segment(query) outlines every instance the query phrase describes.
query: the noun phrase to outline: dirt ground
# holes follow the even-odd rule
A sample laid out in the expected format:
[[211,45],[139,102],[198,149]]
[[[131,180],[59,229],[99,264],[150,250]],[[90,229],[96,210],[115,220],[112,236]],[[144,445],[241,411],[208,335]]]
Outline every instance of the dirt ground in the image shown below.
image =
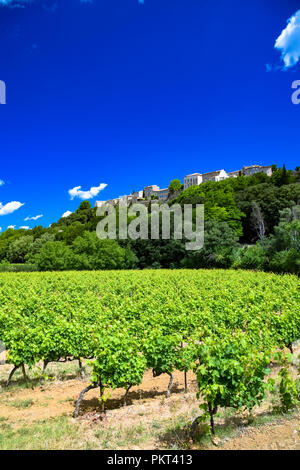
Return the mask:
[[[73,415],[75,403],[81,391],[90,384],[90,382],[78,379],[70,379],[63,382],[60,381],[48,382],[44,385],[33,388],[16,390],[8,388],[5,393],[0,399],[0,416],[11,419],[16,426],[24,421],[29,422],[44,419],[48,419],[63,415]],[[141,386],[133,387],[130,391],[127,400],[127,407],[123,407],[124,389],[118,389],[108,392],[108,398],[105,404],[107,411],[107,416],[114,414],[118,414],[118,419],[122,419],[123,412],[130,421],[130,415],[134,415],[133,408],[139,412],[141,407],[150,410],[157,405],[158,401],[164,400],[165,394],[169,380],[169,376],[165,374],[158,377],[153,377],[152,371],[147,371]],[[95,389],[88,392],[85,396],[80,408],[80,416],[100,409],[99,400],[99,389]],[[174,374],[174,380],[172,390],[173,394],[177,394],[184,391],[184,381],[183,374],[176,371]],[[19,400],[23,402],[27,400],[32,400],[33,404],[28,408],[17,408],[11,405]],[[191,372],[188,375],[189,386],[191,390],[196,390],[196,385],[195,378]]]
[[[107,411],[103,415],[100,410],[98,389],[92,390],[86,394],[81,406],[79,417],[74,420],[73,415],[75,403],[81,391],[89,384],[88,380],[79,380],[78,375],[78,365],[74,362],[64,364],[53,364],[49,366],[49,379],[43,385],[38,371],[27,371],[30,379],[25,385],[21,372],[17,373],[10,387],[4,390],[3,385],[11,369],[9,365],[0,366],[0,436],[8,428],[13,439],[13,433],[23,432],[26,427],[28,434],[28,441],[21,440],[17,448],[73,448],[178,449],[228,449],[232,450],[253,449],[300,449],[300,415],[297,411],[287,416],[275,415],[270,412],[270,402],[255,410],[255,421],[250,425],[239,416],[222,414],[216,420],[218,432],[213,442],[208,437],[191,443],[187,426],[200,414],[199,402],[196,398],[197,385],[193,373],[188,374],[188,391],[184,392],[184,374],[178,371],[174,372],[174,380],[171,397],[167,399],[165,394],[170,377],[164,374],[158,377],[153,377],[152,371],[147,371],[140,386],[132,388],[128,397],[127,406],[123,406],[124,390],[117,389],[109,392],[105,406]],[[45,423],[49,426],[67,426],[75,431],[71,441],[62,442],[57,435],[49,440],[47,436],[40,438],[37,445],[34,437],[37,433],[37,426],[42,427]],[[5,448],[11,448],[10,442],[1,444]],[[47,447],[43,444],[42,439],[47,440]],[[50,434],[58,433],[54,429]],[[272,374],[276,375],[275,369]],[[33,430],[30,435],[31,426]]]
[[239,436],[231,439],[227,438],[222,446],[222,449],[233,450],[242,450],[246,449],[255,450],[300,450],[300,416],[299,414],[290,419],[279,419],[278,422],[263,425],[260,430],[252,427],[246,428],[245,430],[241,431]]

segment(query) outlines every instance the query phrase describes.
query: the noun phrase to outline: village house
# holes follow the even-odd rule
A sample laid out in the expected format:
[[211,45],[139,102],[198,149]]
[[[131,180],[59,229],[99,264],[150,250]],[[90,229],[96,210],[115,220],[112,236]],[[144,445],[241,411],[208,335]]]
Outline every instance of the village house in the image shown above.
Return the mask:
[[141,191],[137,191],[133,192],[131,196],[132,196],[132,202],[136,202],[135,203],[140,200],[143,199],[143,190],[139,190]]
[[169,189],[167,188],[163,189],[160,189],[156,191],[153,192],[153,195],[158,197],[158,200],[161,202],[163,202],[167,200],[169,195]]
[[227,173],[224,169],[216,171],[215,171],[202,174],[202,182],[212,181],[216,182],[221,181],[228,178],[228,174]]
[[236,178],[241,174],[241,170],[235,170],[237,171],[229,172],[228,173],[228,177],[231,178]]
[[104,203],[109,204],[115,205],[118,204],[118,203],[120,199],[118,198],[113,198],[115,199],[108,200]]
[[[184,190],[192,186],[199,185],[205,182],[210,181],[216,182],[224,180],[228,178],[236,178],[241,175],[250,176],[257,173],[262,172],[270,176],[272,175],[272,166],[252,165],[250,166],[245,166],[240,170],[233,171],[227,173],[224,169],[205,173],[202,174],[198,173],[189,174],[184,177]],[[96,201],[95,207],[100,207],[104,204],[107,203],[115,205],[119,203],[129,203],[146,202],[150,200],[153,195],[160,202],[165,202],[169,196],[169,188],[160,189],[158,185],[150,185],[139,191],[135,191],[129,196],[124,196],[106,201]]]
[[99,208],[105,204],[107,202],[105,201],[97,201],[96,200],[95,205],[94,207]]
[[159,186],[155,185],[151,185],[144,188],[145,199],[150,199],[152,195],[153,195],[155,191],[159,191]]
[[219,171],[215,171],[202,174],[198,173],[191,174],[184,177],[184,189],[186,189],[190,187],[195,185],[199,185],[207,181],[220,181],[225,179],[229,177],[225,170],[217,170]]
[[184,190],[192,186],[196,185],[200,185],[202,182],[202,175],[198,173],[193,173],[195,174],[191,174],[184,177]]
[[272,167],[270,166],[250,165],[252,166],[244,166],[242,169],[242,174],[244,174],[246,176],[250,176],[257,173],[262,172],[266,174],[268,175],[266,176],[272,176]]

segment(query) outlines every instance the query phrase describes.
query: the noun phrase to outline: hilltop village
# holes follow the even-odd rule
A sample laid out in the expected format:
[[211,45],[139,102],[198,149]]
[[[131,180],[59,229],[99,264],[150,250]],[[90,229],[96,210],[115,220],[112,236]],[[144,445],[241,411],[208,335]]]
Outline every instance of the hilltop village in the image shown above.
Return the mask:
[[[227,173],[224,169],[205,173],[195,173],[184,176],[184,181],[182,189],[183,190],[195,185],[199,185],[208,181],[218,182],[228,178],[235,178],[241,175],[250,176],[256,173],[262,172],[270,176],[272,175],[272,166],[250,165],[252,166],[244,166],[242,169]],[[143,188],[143,190],[135,191],[131,195],[126,195],[105,201],[96,201],[95,207],[100,207],[105,204],[111,204],[115,205],[122,201],[124,203],[132,203],[143,202],[148,203],[146,202],[154,198],[160,202],[165,202],[169,199],[170,193],[169,188],[160,189],[158,185],[150,185]]]

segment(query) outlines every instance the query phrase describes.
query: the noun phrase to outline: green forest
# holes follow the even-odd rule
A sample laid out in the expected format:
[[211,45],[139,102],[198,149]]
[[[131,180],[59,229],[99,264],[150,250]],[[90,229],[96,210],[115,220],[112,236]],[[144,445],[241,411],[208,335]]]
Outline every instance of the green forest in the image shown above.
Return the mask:
[[[170,193],[177,194],[167,204],[204,204],[205,218],[205,245],[200,251],[186,251],[185,240],[162,240],[121,240],[99,239],[96,234],[96,228],[100,219],[96,214],[96,208],[91,206],[90,201],[83,201],[74,213],[57,221],[47,228],[37,226],[30,230],[18,229],[9,229],[0,234],[0,271],[104,270],[121,269],[229,268],[262,270],[266,271],[300,273],[300,167],[287,171],[285,166],[278,168],[274,165],[271,178],[262,172],[248,177],[242,175],[217,182],[208,182],[179,191],[175,179],[170,184]],[[157,201],[149,201],[148,209],[150,214],[151,204]]]

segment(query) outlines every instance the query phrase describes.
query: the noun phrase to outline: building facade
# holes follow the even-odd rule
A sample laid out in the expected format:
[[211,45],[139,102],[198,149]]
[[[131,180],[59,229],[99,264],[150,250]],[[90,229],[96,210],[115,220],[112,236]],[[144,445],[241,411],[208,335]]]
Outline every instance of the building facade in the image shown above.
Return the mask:
[[241,170],[235,170],[237,171],[229,172],[228,173],[228,177],[231,178],[236,178],[241,174],[242,174]]
[[272,166],[263,166],[261,167],[263,172],[266,174],[268,175],[266,176],[272,176],[273,173]]
[[203,182],[212,181],[216,182],[221,181],[228,178],[228,176],[227,172],[223,169],[221,170],[215,171],[202,174],[202,180]]
[[96,200],[95,205],[94,207],[99,208],[103,206],[106,202],[107,201],[97,201]]
[[202,174],[196,173],[192,174],[191,174],[184,177],[184,190],[190,187],[195,185],[199,185],[203,182],[202,178]]
[[151,185],[144,188],[145,199],[150,199],[153,193],[160,190],[159,186],[155,185]]
[[262,172],[270,176],[272,175],[272,167],[270,166],[253,165],[249,166],[245,166],[240,170],[235,171],[231,172],[228,173],[228,177],[238,177],[239,175],[250,176],[254,174]]
[[252,166],[244,166],[242,169],[242,173],[246,176],[250,176],[257,173],[262,172],[266,174],[268,175],[266,176],[271,176],[272,174],[272,167],[270,166],[250,165]]
[[169,195],[169,189],[167,188],[163,189],[160,189],[156,191],[153,192],[153,195],[158,197],[158,200],[161,202],[163,202],[167,200]]
[[132,202],[136,202],[142,199],[143,199],[143,190],[139,190],[141,191],[137,191],[133,192],[131,196],[132,196]]
[[[216,171],[208,172],[203,174],[197,173],[189,174],[184,177],[184,190],[192,186],[199,185],[205,182],[210,181],[216,182],[224,180],[228,178],[236,178],[241,175],[248,176],[261,172],[265,173],[268,177],[272,175],[272,166],[252,165],[248,166],[244,166],[241,170],[238,170],[227,173],[224,169]],[[128,196],[124,196],[106,201],[95,201],[95,207],[101,207],[102,205],[107,203],[115,205],[119,203],[131,203],[142,202],[148,203],[153,195],[160,202],[165,202],[170,196],[168,188],[161,189],[156,185],[151,185],[144,188],[144,190],[136,191]]]

